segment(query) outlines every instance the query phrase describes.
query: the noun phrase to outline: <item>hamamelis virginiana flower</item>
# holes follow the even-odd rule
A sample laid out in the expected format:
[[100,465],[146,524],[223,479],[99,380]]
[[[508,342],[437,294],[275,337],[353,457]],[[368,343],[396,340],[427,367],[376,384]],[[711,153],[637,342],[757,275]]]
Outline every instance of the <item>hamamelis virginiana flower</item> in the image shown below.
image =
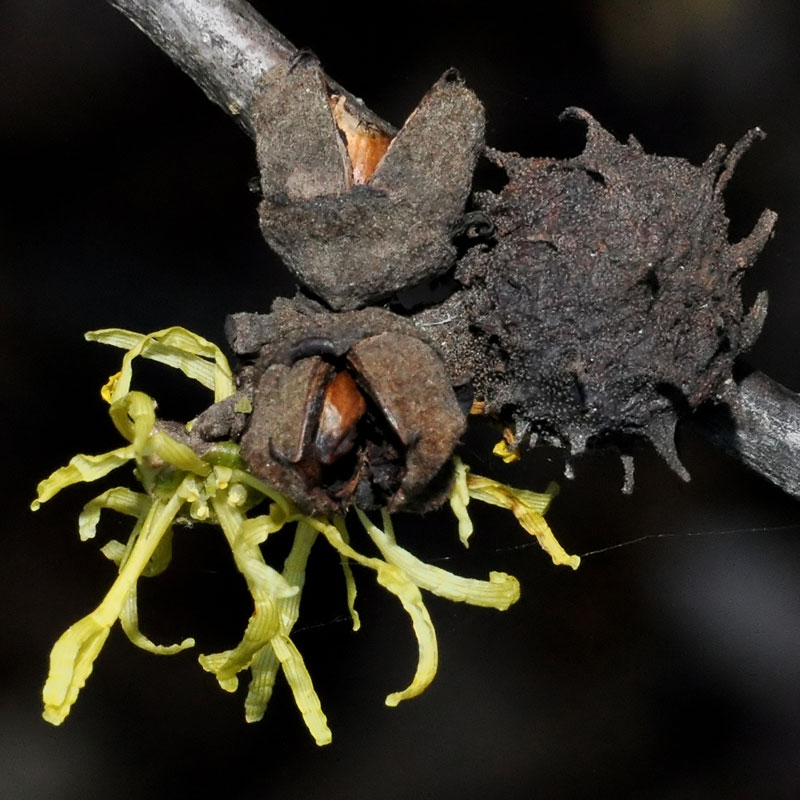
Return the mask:
[[[434,626],[423,600],[423,590],[454,601],[505,610],[519,598],[519,581],[504,572],[491,572],[488,580],[467,579],[422,561],[396,543],[391,515],[383,509],[379,525],[357,508],[355,516],[375,546],[378,555],[366,555],[353,549],[344,517],[306,516],[289,500],[248,471],[233,441],[214,444],[201,456],[177,438],[156,417],[154,399],[131,388],[133,360],[141,355],[177,368],[212,391],[216,403],[234,393],[234,381],[228,362],[218,347],[185,329],[174,327],[146,335],[115,329],[90,332],[86,338],[126,349],[121,369],[101,390],[114,425],[129,444],[98,456],[78,455],[39,484],[34,510],[70,484],[96,481],[124,464],[133,464],[142,491],[121,487],[110,488],[86,504],[79,518],[79,533],[82,540],[93,538],[103,510],[112,510],[134,518],[128,542],[110,541],[101,551],[118,566],[118,575],[99,607],[67,629],[52,648],[49,674],[43,690],[44,719],[56,725],[64,721],[89,676],[112,626],[118,620],[132,643],[155,654],[173,654],[195,645],[191,637],[172,645],[156,645],[138,629],[137,584],[140,576],[157,576],[169,566],[174,526],[202,522],[219,526],[252,596],[254,609],[240,642],[233,649],[198,657],[203,668],[215,675],[222,689],[233,692],[237,688],[239,673],[249,669],[250,681],[244,708],[247,722],[263,718],[278,672],[283,671],[308,729],[319,746],[331,742],[331,733],[302,656],[290,637],[298,616],[309,552],[318,538],[327,541],[341,556],[348,605],[354,631],[361,626],[355,607],[356,587],[351,562],[373,571],[379,584],[395,595],[409,615],[419,648],[416,671],[407,688],[387,695],[385,704],[393,706],[424,691],[438,671],[438,647]],[[457,519],[460,541],[466,546],[473,529],[467,507],[471,498],[510,509],[524,529],[535,536],[554,562],[577,568],[580,558],[568,555],[555,539],[543,516],[557,489],[552,485],[544,494],[519,490],[473,474],[455,457],[455,477],[449,504]],[[259,545],[282,530],[294,540],[281,570],[266,563]]]

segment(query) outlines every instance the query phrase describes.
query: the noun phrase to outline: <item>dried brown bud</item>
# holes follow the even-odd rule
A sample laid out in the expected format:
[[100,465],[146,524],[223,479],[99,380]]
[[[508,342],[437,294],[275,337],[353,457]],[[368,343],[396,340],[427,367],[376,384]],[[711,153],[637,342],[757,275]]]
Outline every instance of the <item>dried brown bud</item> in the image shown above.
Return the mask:
[[385,136],[354,119],[341,102],[330,102],[330,90],[316,62],[303,59],[295,64],[275,67],[263,79],[254,119],[263,200],[259,210],[262,231],[266,240],[303,285],[334,309],[354,309],[383,299],[398,291],[446,272],[456,259],[453,232],[460,227],[475,164],[483,145],[484,113],[481,103],[452,70],[445,74],[428,92],[389,145]]
[[[452,474],[451,456],[465,428],[465,413],[460,407],[440,357],[407,320],[378,309],[332,314],[302,301],[279,301],[271,315],[233,315],[227,327],[233,348],[254,359],[257,384],[251,391],[253,408],[241,438],[241,453],[252,472],[290,497],[305,513],[341,514],[352,504],[365,509],[380,507],[421,511],[437,506],[446,498]],[[197,422],[201,429],[209,429],[209,419]]]

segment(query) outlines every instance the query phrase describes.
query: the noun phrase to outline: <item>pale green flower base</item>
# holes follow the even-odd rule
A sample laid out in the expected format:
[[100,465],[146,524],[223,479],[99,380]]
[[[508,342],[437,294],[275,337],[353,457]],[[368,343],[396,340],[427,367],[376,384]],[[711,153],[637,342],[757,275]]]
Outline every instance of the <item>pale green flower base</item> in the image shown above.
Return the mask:
[[[201,458],[188,447],[158,429],[153,399],[131,388],[132,362],[138,355],[176,367],[214,392],[216,402],[235,391],[230,367],[219,348],[187,330],[175,326],[146,336],[118,329],[91,332],[86,338],[126,349],[121,370],[102,388],[114,423],[128,445],[98,456],[79,455],[39,484],[34,510],[69,484],[96,480],[131,461],[144,492],[118,487],[107,490],[86,505],[78,520],[81,539],[93,538],[102,511],[108,508],[136,519],[127,544],[111,540],[101,551],[119,566],[119,574],[101,604],[62,635],[51,651],[49,673],[43,692],[45,720],[57,725],[65,719],[87,679],[114,622],[118,619],[132,643],[156,654],[173,654],[194,645],[193,638],[168,646],[155,644],[138,630],[137,585],[138,577],[158,575],[169,565],[174,524],[201,522],[219,525],[253,598],[254,610],[240,643],[230,650],[198,657],[204,669],[214,674],[223,690],[235,691],[241,671],[250,670],[250,683],[244,705],[247,722],[263,718],[279,669],[283,670],[305,723],[318,745],[329,743],[332,735],[302,657],[289,636],[297,619],[309,551],[320,535],[341,554],[348,606],[355,631],[361,626],[355,607],[356,588],[350,561],[373,570],[379,583],[397,597],[408,614],[418,643],[418,664],[409,686],[385,698],[390,707],[425,690],[437,672],[438,650],[435,631],[420,589],[456,601],[504,610],[519,598],[519,584],[513,576],[491,571],[488,581],[464,578],[423,562],[397,544],[389,514],[384,511],[378,526],[357,508],[356,514],[381,556],[366,556],[351,548],[345,520],[303,516],[289,500],[248,472],[233,443],[222,443]],[[543,494],[514,489],[472,474],[456,457],[456,478],[450,499],[462,543],[466,546],[473,527],[466,507],[472,498],[510,509],[527,532],[534,534],[555,563],[578,567],[579,557],[566,555],[542,517],[556,491],[553,485]],[[293,546],[280,572],[265,562],[260,547],[266,538],[284,529],[291,531]]]

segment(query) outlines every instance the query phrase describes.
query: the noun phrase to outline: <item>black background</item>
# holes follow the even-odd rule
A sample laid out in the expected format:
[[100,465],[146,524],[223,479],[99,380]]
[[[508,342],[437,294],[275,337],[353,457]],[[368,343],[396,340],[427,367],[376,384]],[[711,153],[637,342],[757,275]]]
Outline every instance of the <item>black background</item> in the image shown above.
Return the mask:
[[[503,511],[479,509],[473,546],[464,553],[448,515],[402,520],[400,540],[418,554],[468,575],[507,570],[522,580],[522,600],[506,614],[429,600],[440,639],[441,671],[425,695],[388,710],[382,698],[409,681],[417,655],[405,614],[368,574],[360,573],[362,632],[350,632],[336,559],[320,544],[313,555],[296,641],[305,657],[333,729],[334,744],[319,750],[309,737],[281,678],[264,722],[245,725],[241,694],[227,696],[195,662],[196,654],[233,646],[248,616],[247,599],[217,531],[200,529],[180,533],[169,573],[140,587],[142,625],[159,642],[196,635],[199,650],[164,659],[136,650],[115,628],[67,723],[55,729],[40,720],[40,692],[50,647],[62,630],[97,605],[114,573],[94,543],[78,542],[76,514],[98,487],[73,487],[34,515],[27,510],[37,481],[78,452],[100,452],[120,445],[97,390],[119,362],[119,352],[82,341],[83,331],[112,325],[146,332],[178,323],[221,343],[224,315],[237,310],[264,310],[292,285],[260,239],[248,179],[256,174],[252,145],[245,135],[123,17],[102,2],[4,0],[0,6],[0,270],[4,420],[0,694],[0,795],[13,798],[164,797],[195,791],[235,798],[566,797],[796,797],[800,783],[800,507],[684,430],[678,444],[693,481],[684,485],[648,450],[640,455],[634,496],[620,495],[621,470],[609,455],[585,458],[548,515],[566,548],[579,554],[642,537],[661,537],[586,557],[579,572],[554,567]],[[315,50],[332,76],[397,125],[444,68],[456,65],[487,106],[489,143],[528,154],[565,156],[581,149],[581,127],[555,120],[565,105],[584,106],[621,139],[633,131],[647,150],[701,161],[719,140],[730,144],[755,124],[770,134],[746,156],[727,194],[734,238],[744,234],[765,205],[780,212],[777,233],[745,286],[748,297],[767,286],[772,309],[751,362],[797,391],[800,387],[798,308],[800,240],[800,7],[791,1],[620,2],[528,4],[529,17],[516,18],[517,4],[457,2],[391,5],[330,4],[324,10],[255,3],[292,42]],[[510,468],[487,456],[491,438],[476,436],[464,453],[475,469],[534,489],[561,475],[559,454],[543,451]],[[191,416],[206,399],[181,376],[159,368],[142,372],[145,387],[158,396],[164,416]],[[101,539],[126,537],[127,522],[108,515],[101,526]],[[276,542],[267,555],[280,561],[283,544]]]

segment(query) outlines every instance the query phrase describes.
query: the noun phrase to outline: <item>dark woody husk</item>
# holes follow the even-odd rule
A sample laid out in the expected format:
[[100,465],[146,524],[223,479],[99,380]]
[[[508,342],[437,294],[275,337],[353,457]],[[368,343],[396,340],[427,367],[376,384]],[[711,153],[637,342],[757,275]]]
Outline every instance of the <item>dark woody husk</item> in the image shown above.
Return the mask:
[[591,444],[610,441],[623,445],[632,437],[647,437],[677,473],[689,479],[675,452],[674,431],[678,417],[708,400],[725,401],[735,358],[754,343],[766,314],[766,295],[762,292],[748,312],[743,307],[739,283],[771,235],[776,215],[765,210],[748,237],[730,244],[722,194],[742,153],[763,133],[754,128],[729,152],[720,144],[699,168],[683,159],[648,155],[633,137],[623,145],[581,109],[568,109],[564,115],[581,119],[587,126],[587,143],[581,155],[565,160],[534,158],[489,151],[490,158],[508,173],[508,184],[498,193],[478,193],[475,205],[494,222],[495,234],[491,242],[469,250],[454,274],[463,287],[442,306],[416,316],[420,327],[436,339],[455,381],[470,377],[486,413],[513,426],[519,444],[527,437],[565,446],[574,457]]

